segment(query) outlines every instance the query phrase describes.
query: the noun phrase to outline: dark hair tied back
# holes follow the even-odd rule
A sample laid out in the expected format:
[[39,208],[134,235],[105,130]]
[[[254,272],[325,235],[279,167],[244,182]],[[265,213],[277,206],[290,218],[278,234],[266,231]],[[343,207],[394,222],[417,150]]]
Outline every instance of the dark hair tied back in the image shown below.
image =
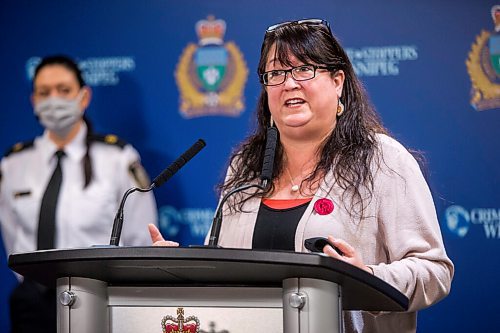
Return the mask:
[[51,56],[44,57],[36,67],[34,73],[33,82],[42,68],[51,65],[60,65],[64,67],[70,71],[74,74],[79,84],[80,88],[86,85],[81,71],[76,62],[71,58],[67,56],[63,55],[53,55]]

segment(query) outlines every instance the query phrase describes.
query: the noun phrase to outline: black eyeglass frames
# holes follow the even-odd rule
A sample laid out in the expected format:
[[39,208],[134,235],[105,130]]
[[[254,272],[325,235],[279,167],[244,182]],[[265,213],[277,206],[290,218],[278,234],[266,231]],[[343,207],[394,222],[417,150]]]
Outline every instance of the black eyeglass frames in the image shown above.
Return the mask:
[[261,74],[260,79],[263,84],[267,86],[274,86],[279,85],[285,82],[288,74],[290,72],[294,80],[299,81],[304,81],[309,80],[314,78],[317,70],[319,69],[331,71],[334,69],[332,66],[322,66],[307,64],[304,65],[296,66],[289,69],[275,70],[268,71]]

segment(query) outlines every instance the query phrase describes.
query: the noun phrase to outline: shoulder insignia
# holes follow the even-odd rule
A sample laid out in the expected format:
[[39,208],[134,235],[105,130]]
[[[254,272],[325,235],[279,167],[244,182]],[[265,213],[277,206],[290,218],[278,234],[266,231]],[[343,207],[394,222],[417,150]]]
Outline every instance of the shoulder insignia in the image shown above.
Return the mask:
[[147,188],[149,187],[151,182],[147,173],[144,168],[139,161],[135,161],[129,165],[129,171],[137,185],[141,188]]
[[12,146],[5,154],[5,156],[8,156],[15,153],[25,150],[25,149],[33,147],[34,143],[34,140],[30,140],[32,141],[23,142],[19,142]]
[[125,147],[127,144],[127,142],[121,139],[117,136],[112,134],[104,135],[96,134],[92,134],[90,137],[91,141],[103,143],[105,144],[117,146],[121,148]]

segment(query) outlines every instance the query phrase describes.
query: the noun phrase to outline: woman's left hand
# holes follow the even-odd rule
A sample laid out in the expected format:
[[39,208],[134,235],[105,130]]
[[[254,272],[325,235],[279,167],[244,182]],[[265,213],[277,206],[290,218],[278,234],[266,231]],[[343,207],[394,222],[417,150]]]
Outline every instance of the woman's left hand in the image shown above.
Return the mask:
[[332,236],[328,236],[328,241],[332,244],[336,246],[339,250],[343,252],[343,255],[341,255],[330,245],[326,245],[323,249],[323,253],[327,254],[327,255],[336,259],[344,261],[352,265],[360,268],[372,274],[373,274],[373,270],[369,267],[365,265],[357,252],[350,244],[345,241],[341,239],[337,239]]

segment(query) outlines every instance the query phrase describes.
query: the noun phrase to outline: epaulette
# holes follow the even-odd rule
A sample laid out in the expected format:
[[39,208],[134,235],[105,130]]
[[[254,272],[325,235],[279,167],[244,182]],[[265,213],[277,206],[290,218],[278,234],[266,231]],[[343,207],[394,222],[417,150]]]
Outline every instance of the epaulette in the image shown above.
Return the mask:
[[109,145],[113,145],[118,147],[123,148],[127,145],[127,142],[121,139],[117,136],[112,134],[103,135],[97,134],[93,134],[90,136],[90,140],[96,142],[104,143]]
[[6,157],[12,154],[20,152],[28,148],[30,148],[34,146],[34,140],[30,140],[32,141],[23,142],[19,142],[14,145],[9,149],[8,149],[4,155]]

